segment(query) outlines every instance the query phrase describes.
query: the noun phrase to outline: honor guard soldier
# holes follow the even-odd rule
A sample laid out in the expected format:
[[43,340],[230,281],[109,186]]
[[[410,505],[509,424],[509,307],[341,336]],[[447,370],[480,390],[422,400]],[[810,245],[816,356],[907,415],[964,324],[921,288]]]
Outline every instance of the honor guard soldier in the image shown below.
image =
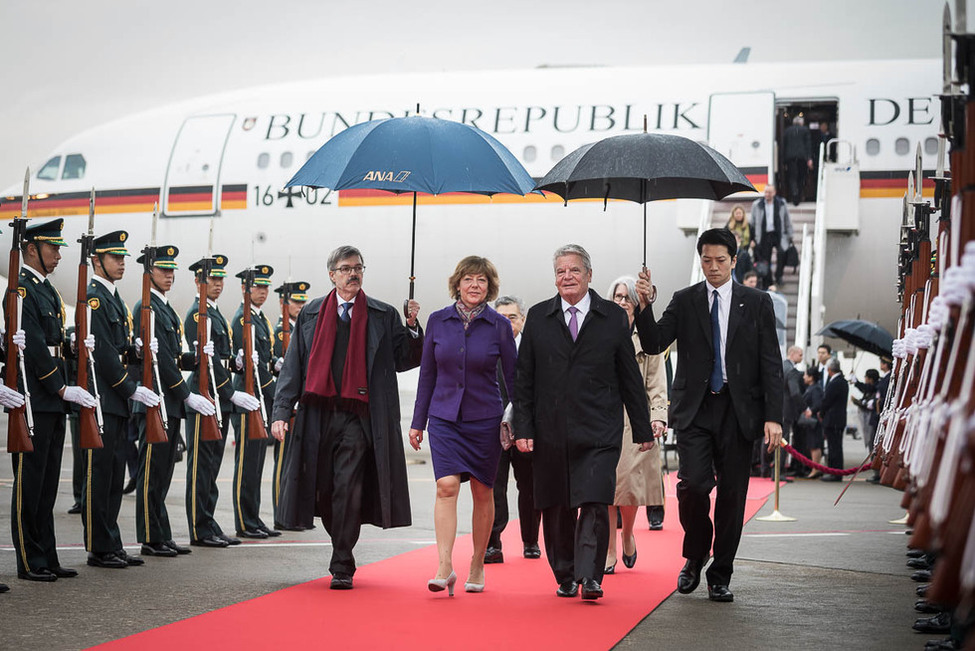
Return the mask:
[[[187,461],[186,506],[191,545],[220,548],[240,544],[240,540],[224,534],[214,515],[219,493],[216,482],[224,454],[231,414],[235,405],[246,410],[259,409],[259,403],[253,396],[233,389],[229,366],[233,355],[228,324],[216,303],[224,288],[228,258],[218,253],[210,259],[210,270],[206,285],[207,306],[206,317],[209,326],[208,343],[203,349],[211,348],[212,369],[210,393],[219,396],[221,409],[220,440],[207,441],[202,438],[202,415],[188,408],[185,429],[188,456]],[[204,266],[204,260],[199,260],[188,268],[195,273],[198,295],[184,321],[184,332],[187,343],[193,350],[198,347],[197,336],[199,317],[200,274]],[[190,376],[190,387],[193,392],[199,391],[199,365]]]
[[[151,309],[154,314],[154,341],[144,343],[156,357],[160,385],[158,389],[162,392],[167,419],[166,426],[167,442],[149,443],[146,439],[145,407],[137,404],[133,409],[139,433],[139,469],[136,493],[137,497],[136,514],[137,535],[143,555],[171,557],[192,552],[189,548],[178,545],[174,542],[165,503],[175,466],[180,422],[184,415],[184,405],[200,413],[212,416],[215,412],[214,404],[195,393],[191,392],[182,375],[181,368],[189,369],[194,365],[193,354],[182,355],[182,322],[166,298],[166,293],[172,288],[177,262],[178,248],[171,245],[155,247],[155,258],[150,280]],[[142,300],[135,305],[135,329],[139,332],[142,318]],[[139,256],[138,263],[144,263],[144,256]],[[137,346],[143,343],[137,337]]]
[[128,566],[145,564],[142,559],[128,555],[124,550],[118,523],[126,470],[124,451],[130,414],[129,400],[150,406],[158,405],[159,397],[152,391],[137,384],[135,378],[128,373],[126,364],[137,362],[132,337],[132,316],[115,284],[125,273],[126,242],[128,235],[125,231],[116,231],[93,239],[91,260],[94,273],[87,289],[88,307],[90,311],[90,332],[95,338],[93,357],[103,419],[102,448],[84,450],[85,479],[81,499],[85,546],[88,553],[88,566],[123,569]]
[[12,454],[14,478],[12,496],[11,531],[19,579],[45,582],[77,576],[76,570],[61,566],[57,555],[53,510],[58,490],[66,424],[67,402],[93,408],[97,401],[84,388],[66,385],[64,357],[64,306],[59,294],[47,278],[57,267],[61,258],[60,247],[68,246],[62,237],[63,219],[53,221],[27,228],[22,248],[23,266],[20,272],[18,291],[22,299],[22,328],[26,334],[24,361],[27,388],[30,393],[34,424],[33,452]]
[[[238,348],[235,364],[238,374],[235,380],[235,389],[245,391],[245,364],[256,365],[255,380],[259,400],[263,400],[268,414],[273,404],[274,392],[274,380],[271,371],[274,365],[271,346],[272,328],[270,322],[261,310],[268,296],[273,268],[268,265],[257,265],[236,275],[242,280],[242,292],[247,291],[246,276],[251,273],[253,280],[250,290],[251,314],[250,319],[253,330],[254,359],[244,359],[243,349],[244,333],[244,302],[237,311],[232,322],[232,338]],[[260,518],[261,488],[262,475],[266,456],[267,442],[263,440],[248,440],[244,419],[236,409],[233,418],[237,448],[233,488],[236,531],[238,536],[259,539],[281,535],[279,531],[268,528]]]
[[[289,325],[288,332],[293,334],[298,315],[308,300],[308,291],[311,287],[310,283],[303,281],[286,282],[274,290],[278,295],[281,308],[281,312],[274,330],[273,345],[273,355],[275,359],[274,374],[276,377],[283,365],[286,347],[283,317],[286,313],[289,318]],[[275,441],[275,448],[272,484],[272,500],[274,511],[275,529],[286,529],[278,517],[278,505],[280,494],[282,468],[290,438],[286,436],[283,441]]]

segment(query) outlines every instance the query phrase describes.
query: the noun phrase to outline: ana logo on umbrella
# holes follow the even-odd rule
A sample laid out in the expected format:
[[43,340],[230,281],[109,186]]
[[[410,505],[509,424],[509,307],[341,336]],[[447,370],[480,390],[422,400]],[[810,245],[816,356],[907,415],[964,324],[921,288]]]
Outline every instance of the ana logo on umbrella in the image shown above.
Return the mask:
[[402,183],[410,176],[411,172],[409,171],[401,171],[397,173],[390,171],[385,171],[377,170],[375,171],[370,171],[364,176],[363,181],[386,182]]

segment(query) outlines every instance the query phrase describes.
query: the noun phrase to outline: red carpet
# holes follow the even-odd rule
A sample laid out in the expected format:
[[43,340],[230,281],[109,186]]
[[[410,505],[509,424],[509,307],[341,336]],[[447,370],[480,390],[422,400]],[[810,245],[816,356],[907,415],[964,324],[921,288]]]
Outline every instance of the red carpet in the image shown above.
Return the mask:
[[[326,577],[102,645],[98,649],[172,650],[190,643],[193,648],[249,648],[269,645],[268,622],[274,621],[274,648],[318,648],[327,643],[328,648],[462,649],[546,648],[609,649],[675,590],[676,578],[684,562],[680,554],[682,535],[673,494],[676,476],[669,475],[665,529],[654,532],[647,530],[643,509],[637,521],[638,563],[629,571],[619,562],[616,574],[604,578],[605,597],[595,602],[555,597],[556,584],[545,559],[527,560],[515,552],[522,548],[515,521],[505,530],[506,563],[486,567],[486,591],[481,594],[463,593],[463,583],[473,544],[469,535],[459,538],[453,552],[459,579],[454,597],[427,591],[426,582],[437,571],[436,548],[431,546],[358,568],[353,591],[329,591]],[[751,480],[745,519],[755,516],[774,487],[769,480]],[[707,598],[699,592],[690,598]]]

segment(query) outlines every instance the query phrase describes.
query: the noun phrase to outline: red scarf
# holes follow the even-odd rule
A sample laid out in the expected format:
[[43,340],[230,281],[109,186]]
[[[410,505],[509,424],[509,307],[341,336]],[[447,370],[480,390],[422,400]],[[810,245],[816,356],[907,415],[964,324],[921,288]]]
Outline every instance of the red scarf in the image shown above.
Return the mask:
[[336,339],[338,304],[335,289],[325,299],[317,321],[308,364],[305,391],[302,401],[324,399],[339,403],[350,401],[369,404],[366,356],[366,337],[368,312],[365,293],[360,289],[354,300],[355,309],[352,313],[350,337],[343,370],[341,395],[337,395],[331,372],[331,363]]

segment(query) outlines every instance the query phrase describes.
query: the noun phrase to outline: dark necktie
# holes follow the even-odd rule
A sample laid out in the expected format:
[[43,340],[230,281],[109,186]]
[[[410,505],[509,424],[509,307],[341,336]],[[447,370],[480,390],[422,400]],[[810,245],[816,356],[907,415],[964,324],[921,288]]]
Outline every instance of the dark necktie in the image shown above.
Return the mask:
[[719,392],[722,388],[724,384],[722,369],[721,335],[719,313],[719,295],[717,290],[714,290],[711,311],[711,317],[713,348],[714,357],[713,366],[710,379],[710,387],[712,392]]
[[343,302],[340,307],[342,308],[340,315],[340,318],[345,322],[350,322],[351,317],[350,312],[352,306],[352,302]]

